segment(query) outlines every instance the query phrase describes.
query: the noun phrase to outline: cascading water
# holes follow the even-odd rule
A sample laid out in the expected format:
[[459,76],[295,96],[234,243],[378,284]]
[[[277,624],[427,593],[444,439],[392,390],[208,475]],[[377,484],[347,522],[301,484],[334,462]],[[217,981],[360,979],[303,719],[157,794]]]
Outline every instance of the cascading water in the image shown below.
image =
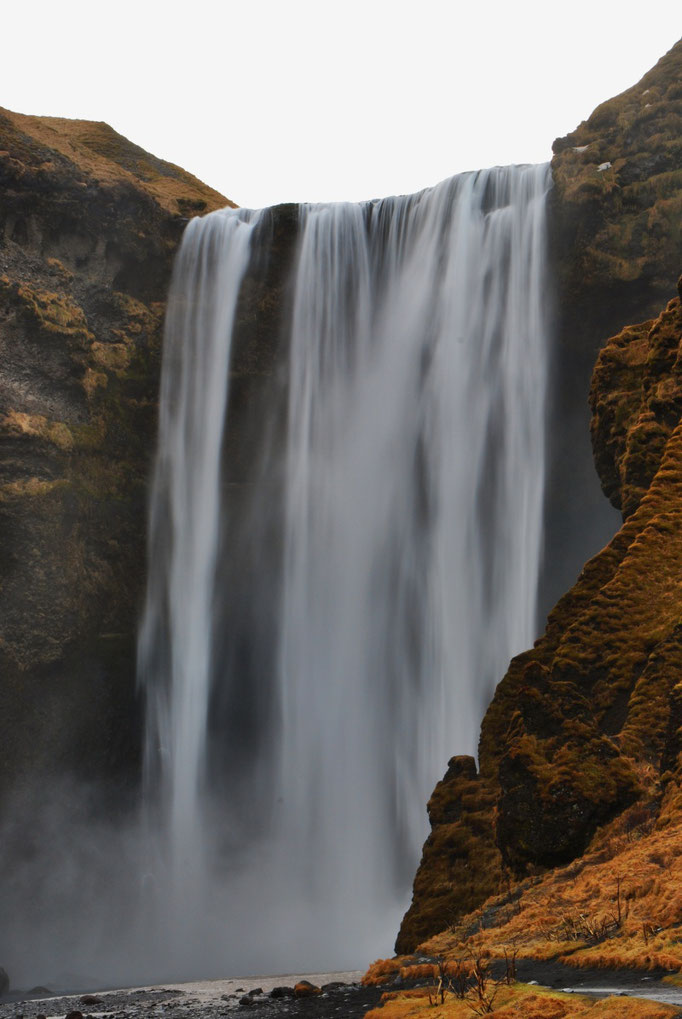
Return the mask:
[[167,838],[168,868],[163,894],[172,915],[192,917],[206,883],[203,801],[205,773],[204,751],[211,677],[212,610],[219,536],[220,464],[232,331],[239,291],[249,258],[251,237],[258,213],[220,211],[203,221],[195,219],[188,225],[175,267],[167,315],[160,400],[159,450],[153,483],[150,528],[150,567],[146,603],[138,650],[138,671],[147,684],[146,786],[148,803]]
[[[258,214],[226,210],[189,224],[176,268],[165,342],[159,452],[152,505],[149,586],[140,644],[140,672],[147,689],[147,800],[160,836],[152,907],[168,932],[179,926],[178,965],[187,960],[188,917],[205,971],[238,972],[358,965],[390,949],[426,832],[425,802],[452,753],[474,753],[481,713],[511,656],[529,645],[535,634],[535,601],[541,542],[547,328],[544,311],[545,214],[548,166],[500,168],[462,175],[418,195],[370,203],[302,207],[298,256],[294,270],[286,392],[288,426],[279,459],[281,497],[254,480],[248,495],[253,520],[279,536],[266,569],[261,561],[242,593],[256,619],[260,602],[278,606],[266,638],[268,668],[239,670],[244,657],[218,651],[230,642],[229,619],[221,616],[236,548],[221,479],[231,332]],[[257,737],[268,750],[259,767],[243,768],[231,783],[207,773],[212,704],[239,703],[241,697],[269,705]]]

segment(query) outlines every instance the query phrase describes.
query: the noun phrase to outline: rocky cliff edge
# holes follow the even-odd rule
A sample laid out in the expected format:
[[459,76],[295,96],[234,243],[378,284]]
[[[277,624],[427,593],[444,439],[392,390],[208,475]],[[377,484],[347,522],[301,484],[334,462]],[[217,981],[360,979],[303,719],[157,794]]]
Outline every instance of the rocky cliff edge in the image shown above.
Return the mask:
[[172,259],[188,216],[232,204],[186,172],[145,152],[102,123],[24,116],[0,108],[0,568],[0,671],[3,681],[3,708],[0,720],[0,796],[26,772],[39,781],[41,772],[84,768],[88,778],[105,777],[114,783],[137,771],[139,753],[134,636],[144,580],[146,498],[155,433],[161,326]]

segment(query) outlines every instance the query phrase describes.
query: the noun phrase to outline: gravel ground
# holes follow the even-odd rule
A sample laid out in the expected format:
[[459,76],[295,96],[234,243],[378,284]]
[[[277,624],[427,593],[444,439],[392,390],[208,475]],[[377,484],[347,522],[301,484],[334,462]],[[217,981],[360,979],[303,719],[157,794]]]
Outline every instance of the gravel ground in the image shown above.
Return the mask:
[[[217,1019],[228,1016],[232,1019],[351,1019],[361,1019],[369,1009],[377,1004],[384,988],[365,988],[360,985],[361,972],[256,977],[161,985],[139,988],[99,991],[92,995],[72,994],[49,996],[45,988],[34,993],[18,992],[0,998],[0,1019],[114,1019]],[[603,997],[614,994],[648,999],[682,1006],[682,987],[662,983],[658,973],[654,975],[633,971],[576,970],[557,963],[525,960],[518,963],[518,978],[563,990]],[[293,987],[301,979],[323,989],[323,993],[305,998],[293,998]]]
[[[229,1015],[233,1019],[276,1019],[280,1016],[296,1019],[359,1019],[379,1001],[381,989],[360,987],[361,972],[333,974],[318,974],[258,977],[178,984],[168,984],[151,987],[97,992],[91,995],[76,994],[48,996],[45,990],[34,993],[14,993],[0,999],[0,1019],[64,1019],[71,1013],[79,1013],[69,1019],[198,1019],[218,1019]],[[293,998],[293,987],[299,980],[306,980],[322,989],[322,993],[309,997]]]
[[637,997],[674,1005],[682,1005],[682,987],[662,982],[665,971],[648,972],[635,970],[623,970],[611,971],[600,969],[583,969],[567,966],[552,960],[541,962],[530,960],[519,960],[517,964],[517,979],[528,982],[534,980],[542,985],[565,991],[591,995],[601,998],[613,995]]

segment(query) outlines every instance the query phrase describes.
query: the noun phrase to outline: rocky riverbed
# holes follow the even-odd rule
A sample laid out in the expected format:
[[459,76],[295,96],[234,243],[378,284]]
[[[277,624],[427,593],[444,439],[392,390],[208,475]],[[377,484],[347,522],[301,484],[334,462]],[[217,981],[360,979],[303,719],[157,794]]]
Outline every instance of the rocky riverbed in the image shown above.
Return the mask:
[[[48,988],[37,987],[27,991],[16,991],[0,996],[0,1019],[217,1019],[221,1017],[259,1019],[360,1019],[378,1003],[383,991],[397,986],[402,982],[380,987],[361,986],[362,971],[338,973],[237,978],[199,982],[158,984],[153,986],[82,993],[53,994]],[[597,998],[613,995],[641,998],[682,1006],[682,987],[663,983],[662,973],[648,974],[637,971],[574,970],[553,961],[522,960],[517,967],[520,980]],[[503,974],[495,972],[499,980]]]
[[0,1019],[214,1019],[242,1014],[252,1019],[274,1019],[278,1016],[311,1019],[358,1019],[379,1001],[382,989],[361,987],[360,982],[362,973],[352,972],[220,980],[105,991],[89,994],[52,994],[48,988],[35,988],[30,991],[13,992],[0,998]]

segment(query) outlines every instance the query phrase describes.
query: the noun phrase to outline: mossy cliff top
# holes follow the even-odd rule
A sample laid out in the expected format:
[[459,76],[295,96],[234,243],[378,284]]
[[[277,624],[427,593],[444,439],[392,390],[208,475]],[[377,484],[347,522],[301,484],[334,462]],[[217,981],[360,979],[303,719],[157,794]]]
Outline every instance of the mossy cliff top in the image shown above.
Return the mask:
[[562,299],[573,306],[574,314],[598,299],[604,308],[604,323],[609,332],[617,324],[607,318],[616,300],[620,302],[619,324],[657,312],[669,291],[673,267],[679,266],[682,241],[682,46],[681,40],[635,86],[602,104],[573,133],[555,141],[552,168],[555,185],[553,204],[562,255],[560,262]]
[[166,212],[178,215],[196,215],[226,206],[236,207],[232,202],[184,170],[149,153],[116,132],[107,123],[17,114],[0,107],[0,160],[12,162],[19,173],[33,173],[46,183],[50,177],[58,178],[82,188],[98,185],[108,188],[125,185],[147,194]]
[[602,498],[591,460],[587,398],[594,363],[605,340],[625,325],[654,318],[672,295],[682,261],[682,45],[680,41],[636,86],[602,104],[571,134],[555,141],[552,168],[554,185],[549,197],[549,224],[556,299],[555,334],[552,360],[554,387],[550,395],[550,427],[548,434],[547,536],[548,564],[540,596],[545,613],[575,581],[574,557],[562,555],[565,547],[573,548],[571,535],[580,534],[584,558],[600,547],[613,532],[613,517]]

